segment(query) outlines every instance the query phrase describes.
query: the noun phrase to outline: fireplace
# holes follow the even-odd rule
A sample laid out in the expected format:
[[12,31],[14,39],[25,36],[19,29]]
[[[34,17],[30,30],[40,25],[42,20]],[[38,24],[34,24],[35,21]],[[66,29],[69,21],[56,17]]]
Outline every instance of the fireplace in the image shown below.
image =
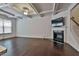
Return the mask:
[[53,33],[54,39],[52,39],[56,42],[64,43],[64,31],[62,30],[54,30]]

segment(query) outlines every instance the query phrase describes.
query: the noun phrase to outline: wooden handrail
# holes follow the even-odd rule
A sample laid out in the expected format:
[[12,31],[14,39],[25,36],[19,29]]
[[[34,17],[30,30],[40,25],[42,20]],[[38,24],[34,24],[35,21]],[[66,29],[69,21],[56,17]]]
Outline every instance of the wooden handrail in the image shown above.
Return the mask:
[[75,20],[74,21],[75,17],[71,17],[71,20],[78,26],[79,26],[79,22],[78,24]]

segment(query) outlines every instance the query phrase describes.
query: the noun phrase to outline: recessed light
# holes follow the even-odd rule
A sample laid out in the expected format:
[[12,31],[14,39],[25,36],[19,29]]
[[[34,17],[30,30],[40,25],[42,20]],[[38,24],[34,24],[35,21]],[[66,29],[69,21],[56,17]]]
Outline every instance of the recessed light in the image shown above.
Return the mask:
[[27,13],[29,12],[24,12],[25,15],[29,14]]
[[29,9],[25,7],[23,8],[24,10],[24,14],[27,15],[29,11]]

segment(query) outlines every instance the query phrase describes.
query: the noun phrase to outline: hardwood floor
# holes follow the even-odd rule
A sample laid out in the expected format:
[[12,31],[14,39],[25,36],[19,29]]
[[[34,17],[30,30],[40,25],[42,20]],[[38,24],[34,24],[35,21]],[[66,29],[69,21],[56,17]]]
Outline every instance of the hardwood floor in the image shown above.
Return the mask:
[[60,44],[57,44],[50,41],[51,40],[48,40],[44,39],[46,40],[39,39],[27,38],[23,38],[17,37],[19,38],[12,38],[5,40],[0,41],[0,45],[5,46],[7,49],[7,53],[6,53],[1,56],[73,56],[77,55],[78,57],[79,53],[79,52],[78,52],[69,45],[65,43],[64,45]]

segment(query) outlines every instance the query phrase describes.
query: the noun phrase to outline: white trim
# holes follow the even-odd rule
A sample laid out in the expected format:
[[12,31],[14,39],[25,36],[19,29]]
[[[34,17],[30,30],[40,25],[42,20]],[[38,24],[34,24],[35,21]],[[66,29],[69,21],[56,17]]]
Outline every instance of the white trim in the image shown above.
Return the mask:
[[73,5],[72,3],[68,9],[71,10],[77,3],[73,3]]
[[42,38],[51,39],[53,38],[48,37],[36,36],[32,36],[22,35],[18,35],[15,37],[24,37],[35,38]]
[[[70,42],[65,42],[67,43],[71,46],[77,51],[79,52],[79,47],[78,47]],[[78,45],[77,42],[76,44]]]
[[48,11],[43,11],[38,14],[41,14],[53,12],[53,10],[46,10]]

